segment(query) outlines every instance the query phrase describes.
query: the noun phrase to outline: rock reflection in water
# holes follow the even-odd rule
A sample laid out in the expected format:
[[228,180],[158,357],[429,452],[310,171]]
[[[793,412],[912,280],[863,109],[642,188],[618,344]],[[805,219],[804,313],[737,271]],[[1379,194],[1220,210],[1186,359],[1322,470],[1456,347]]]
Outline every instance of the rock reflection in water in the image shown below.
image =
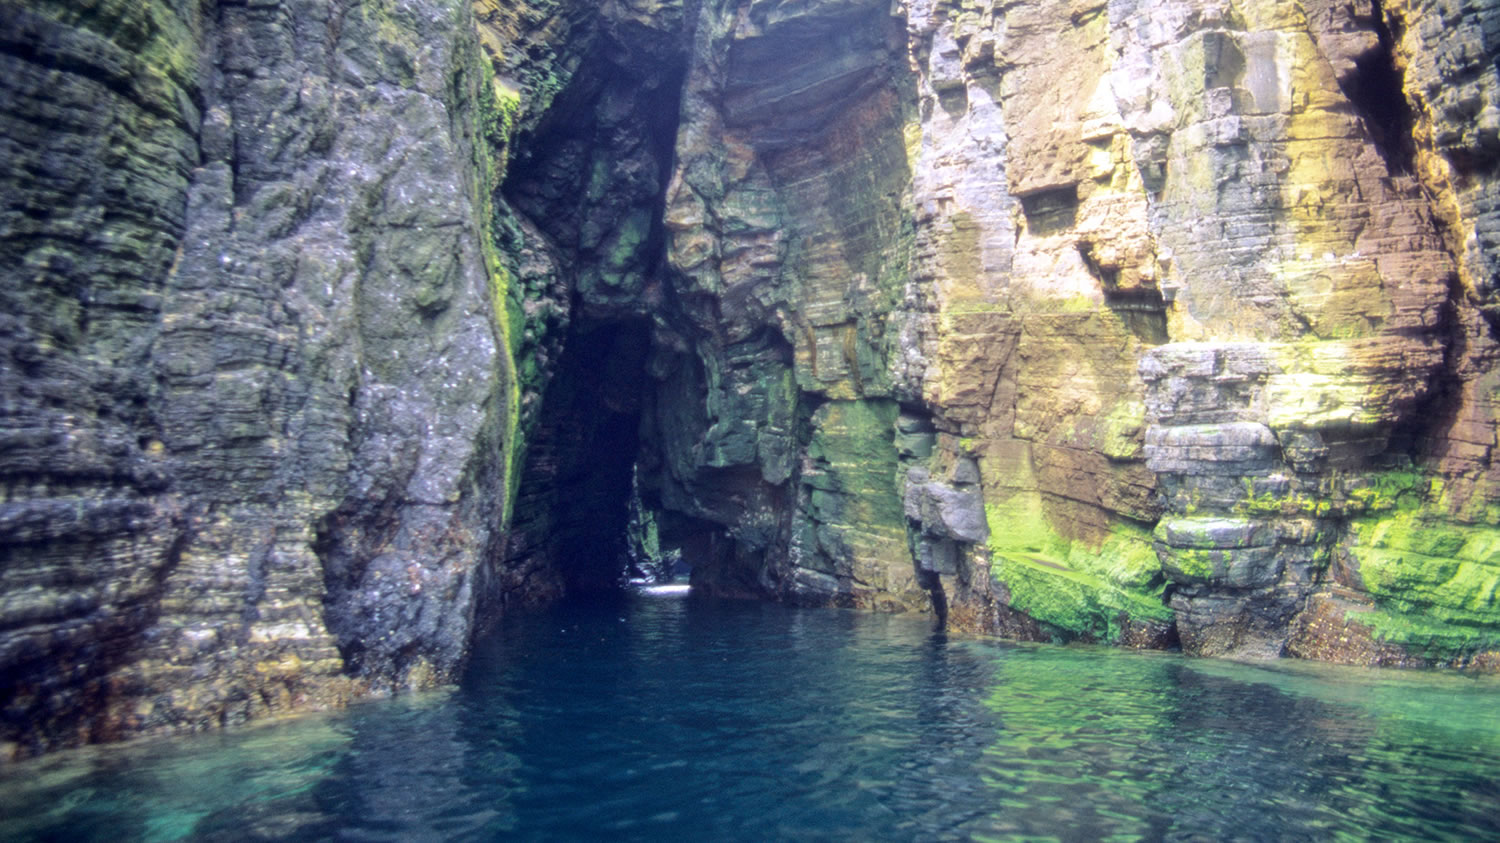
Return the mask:
[[508,797],[515,785],[516,758],[502,749],[507,718],[504,711],[494,707],[479,712],[448,693],[429,695],[422,699],[359,707],[353,737],[334,774],[317,789],[317,801],[329,817],[328,836],[359,839],[417,840],[478,839],[512,829],[515,820]]
[[0,777],[0,840],[174,840],[197,836],[242,839],[295,837],[327,825],[329,819],[313,793],[317,785],[331,774],[352,743],[351,730],[340,718],[316,715],[290,722],[265,724],[240,733],[222,733],[69,751],[17,766]]
[[462,687],[454,691],[356,706],[346,712],[243,732],[57,755],[0,773],[0,838],[11,840],[242,840],[704,840],[1197,839],[1381,838],[1494,839],[1500,835],[1500,683],[1493,678],[1334,668],[1296,663],[1246,665],[1098,648],[1008,644],[933,633],[922,618],[632,594],[619,600],[512,617],[476,651]]
[[1484,700],[1496,690],[1493,680],[1304,665],[1245,665],[1154,654],[1128,656],[1086,648],[1017,647],[1001,656],[988,703],[1002,723],[984,761],[998,810],[978,826],[988,833],[1039,835],[1066,828],[1083,840],[1123,833],[1153,839],[1277,839],[1329,830],[1430,839],[1473,836],[1481,829],[1499,829],[1500,785],[1492,777],[1500,765],[1500,718]]

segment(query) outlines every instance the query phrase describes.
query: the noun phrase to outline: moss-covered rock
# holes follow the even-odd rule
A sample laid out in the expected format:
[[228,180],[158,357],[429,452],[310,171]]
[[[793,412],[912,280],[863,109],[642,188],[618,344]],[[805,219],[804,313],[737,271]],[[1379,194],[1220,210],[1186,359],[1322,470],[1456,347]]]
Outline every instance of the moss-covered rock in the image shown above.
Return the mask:
[[1500,647],[1500,602],[1496,602],[1500,584],[1500,530],[1489,526],[1456,526],[1430,513],[1417,510],[1357,519],[1351,523],[1351,539],[1348,546],[1351,567],[1367,594],[1374,600],[1375,608],[1358,616],[1358,621],[1372,628],[1378,640],[1403,647],[1430,659],[1449,660]]
[[[794,595],[807,602],[841,602],[860,606],[901,605],[924,608],[928,599],[917,582],[917,568],[907,542],[905,512],[898,484],[898,455],[893,441],[898,410],[896,403],[882,400],[833,401],[820,406],[810,419],[811,434],[806,447],[807,461],[800,475],[799,512],[794,520],[790,556]],[[837,583],[834,592],[827,593],[825,583]],[[803,570],[820,575],[808,578]]]
[[1152,638],[1163,638],[1175,619],[1164,599],[1165,580],[1147,529],[1128,522],[1117,523],[1102,543],[1067,540],[1050,527],[1036,495],[1015,495],[1006,502],[986,506],[990,535],[988,544],[994,563],[990,572],[1009,594],[1008,607],[1049,625],[1060,638],[1116,642],[1134,626],[1154,627],[1159,631]]

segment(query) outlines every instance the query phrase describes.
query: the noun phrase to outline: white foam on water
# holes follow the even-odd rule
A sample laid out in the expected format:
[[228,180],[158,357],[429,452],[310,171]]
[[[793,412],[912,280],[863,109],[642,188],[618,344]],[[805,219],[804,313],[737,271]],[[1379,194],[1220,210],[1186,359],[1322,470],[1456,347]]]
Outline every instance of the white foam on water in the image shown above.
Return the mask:
[[639,587],[639,591],[645,594],[660,596],[681,596],[689,593],[691,586],[687,584],[665,584],[661,585],[647,585]]

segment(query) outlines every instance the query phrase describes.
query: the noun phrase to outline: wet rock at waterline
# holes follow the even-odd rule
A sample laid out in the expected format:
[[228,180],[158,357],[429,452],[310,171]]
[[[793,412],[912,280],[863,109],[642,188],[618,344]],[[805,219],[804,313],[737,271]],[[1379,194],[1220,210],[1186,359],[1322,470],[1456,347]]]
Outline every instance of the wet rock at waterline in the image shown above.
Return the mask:
[[796,602],[946,613],[950,626],[1030,637],[1183,648],[1202,655],[1294,656],[1360,663],[1494,666],[1500,647],[1500,487],[1495,467],[1500,240],[1500,13],[1479,0],[1391,0],[1358,8],[1312,0],[1219,3],[683,2],[268,0],[213,9],[179,0],[3,0],[0,342],[0,739],[11,756],[142,733],[195,730],[451,680],[475,632],[510,607],[614,585],[623,572],[681,558],[702,591]]

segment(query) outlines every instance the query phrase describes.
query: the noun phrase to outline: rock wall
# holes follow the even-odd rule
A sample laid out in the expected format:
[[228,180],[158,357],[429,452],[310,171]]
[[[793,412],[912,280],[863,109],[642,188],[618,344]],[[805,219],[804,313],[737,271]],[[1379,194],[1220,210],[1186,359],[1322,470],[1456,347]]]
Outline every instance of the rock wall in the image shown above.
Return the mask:
[[[684,97],[675,168],[666,199],[668,275],[693,325],[667,338],[697,359],[662,380],[644,459],[664,510],[692,516],[702,587],[861,606],[946,607],[957,623],[1029,637],[1102,640],[1220,655],[1303,655],[1356,662],[1461,664],[1492,659],[1498,639],[1490,503],[1493,239],[1496,14],[1481,4],[913,2],[704,3]],[[707,408],[678,409],[684,394],[707,392]]]
[[933,612],[951,625],[1038,639],[1084,639],[1233,656],[1289,655],[1373,664],[1495,665],[1500,647],[1500,490],[1495,467],[1500,254],[1500,12],[1480,0],[1223,0],[1219,2],[890,0],[251,0],[0,0],[0,180],[0,321],[0,757],[141,733],[200,729],[453,679],[476,630],[508,608],[615,583],[630,552],[681,553],[701,590],[798,602]]
[[1483,109],[1495,107],[1495,12],[1479,3],[1421,6],[1305,2],[953,4],[909,3],[913,56],[922,76],[924,156],[916,171],[924,247],[912,270],[937,296],[936,312],[918,328],[928,366],[924,397],[980,463],[1001,602],[1041,623],[1044,634],[1156,643],[1175,633],[1189,652],[1220,655],[1295,654],[1358,662],[1453,663],[1492,659],[1497,640],[1492,518],[1484,515],[1494,431],[1487,381],[1494,341],[1484,316],[1494,257],[1484,235],[1497,161]]
[[138,733],[205,729],[283,711],[338,704],[353,694],[429,684],[452,676],[467,648],[481,561],[504,528],[518,399],[505,322],[494,313],[507,283],[489,234],[499,107],[468,6],[455,0],[361,3],[4,2],[5,185],[0,247],[5,253],[0,533],[0,699],[6,755]]
[[[725,593],[766,593],[806,602],[858,605],[927,605],[907,541],[892,435],[901,391],[891,366],[898,339],[894,321],[911,249],[910,170],[904,133],[913,105],[899,22],[882,3],[758,3],[703,4],[684,94],[674,170],[666,195],[667,269],[683,315],[664,337],[675,351],[660,366],[669,373],[656,393],[652,431],[662,442],[660,464],[648,463],[647,482],[665,509],[716,526],[728,539],[695,574],[695,584]],[[681,405],[706,394],[706,406],[689,411]]]

